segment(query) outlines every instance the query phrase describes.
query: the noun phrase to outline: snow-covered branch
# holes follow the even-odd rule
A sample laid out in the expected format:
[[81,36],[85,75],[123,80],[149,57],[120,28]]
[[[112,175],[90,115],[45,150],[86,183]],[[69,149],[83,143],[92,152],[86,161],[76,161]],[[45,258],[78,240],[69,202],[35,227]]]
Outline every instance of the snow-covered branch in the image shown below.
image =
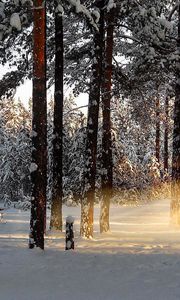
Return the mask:
[[169,21],[171,21],[173,15],[178,8],[178,2],[172,9],[169,15],[168,20]]
[[76,107],[70,110],[65,113],[64,112],[64,116],[67,115],[72,112],[80,109],[88,107],[88,105],[83,105],[85,106]]
[[[75,8],[77,14],[78,13],[82,13],[88,20],[91,25],[97,30],[98,30],[98,27],[92,16],[90,12],[85,6],[80,3],[80,0],[67,0],[71,6]],[[94,12],[93,13],[94,15]]]

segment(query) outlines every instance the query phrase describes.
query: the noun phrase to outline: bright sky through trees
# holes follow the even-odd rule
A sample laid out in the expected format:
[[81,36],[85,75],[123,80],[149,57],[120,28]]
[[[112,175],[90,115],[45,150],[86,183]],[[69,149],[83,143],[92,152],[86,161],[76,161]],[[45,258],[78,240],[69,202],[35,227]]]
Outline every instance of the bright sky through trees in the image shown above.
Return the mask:
[[[28,106],[29,97],[30,99],[32,96],[32,83],[30,80],[26,80],[24,84],[17,88],[17,90],[15,96],[16,99],[20,99],[27,108]],[[88,94],[85,93],[81,93],[77,98],[76,96],[76,101],[77,107],[84,106],[88,104]],[[52,86],[47,92],[48,101],[51,97],[53,97],[54,90]],[[68,96],[70,93],[71,95],[71,90],[69,89],[65,89],[65,96]],[[84,108],[81,110],[85,113],[87,110],[88,109]]]

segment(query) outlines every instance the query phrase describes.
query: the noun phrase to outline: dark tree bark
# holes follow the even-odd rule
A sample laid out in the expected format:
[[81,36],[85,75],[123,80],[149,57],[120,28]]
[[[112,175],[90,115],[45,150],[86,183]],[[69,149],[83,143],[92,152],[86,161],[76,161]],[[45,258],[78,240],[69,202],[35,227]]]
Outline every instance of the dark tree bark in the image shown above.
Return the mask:
[[34,245],[44,250],[44,232],[45,226],[46,204],[47,169],[47,114],[46,91],[46,81],[45,44],[46,43],[45,36],[46,27],[45,16],[45,1],[39,0],[34,0],[34,12],[33,16],[34,18],[33,41],[33,89],[32,122],[32,160],[31,169],[32,191],[31,213],[30,226],[30,249]]
[[165,122],[164,139],[164,171],[167,172],[168,172],[169,165],[168,164],[169,155],[168,151],[169,153],[168,145],[169,135],[168,137],[169,129],[169,98],[170,97],[166,96],[165,101]]
[[173,143],[173,148],[172,169],[172,190],[171,211],[171,215],[173,223],[180,225],[180,4],[178,7],[178,31],[177,44],[178,60],[176,66],[176,79],[175,96],[174,117]]
[[160,104],[159,97],[157,97],[156,100],[156,140],[155,142],[156,146],[155,144],[156,150],[155,148],[156,152],[156,158],[158,163],[160,163]]
[[95,193],[96,171],[96,166],[97,144],[98,123],[99,109],[100,95],[101,79],[102,71],[101,73],[102,65],[102,53],[104,22],[104,13],[103,11],[104,1],[97,1],[96,4],[99,7],[100,11],[99,32],[94,32],[94,61],[92,67],[92,75],[90,87],[89,101],[88,110],[87,133],[86,141],[85,158],[84,183],[84,188],[82,200],[81,205],[81,236],[88,238],[93,237],[93,219],[94,207]]
[[101,177],[102,185],[102,196],[100,218],[100,233],[109,231],[109,217],[110,201],[112,194],[113,169],[112,156],[112,151],[111,128],[111,104],[112,72],[112,66],[113,44],[114,20],[114,8],[107,13],[106,23],[107,33],[105,48],[104,74],[103,78],[102,91],[102,104],[103,122],[102,145],[102,173]]
[[63,177],[62,170],[63,140],[63,76],[64,60],[63,56],[64,52],[63,39],[63,20],[62,13],[58,12],[58,4],[59,2],[55,0],[54,2],[55,16],[55,83],[54,106],[54,131],[53,136],[54,134],[53,143],[53,177],[52,200],[51,213],[50,228],[53,229],[62,231],[62,198],[63,194],[62,177]]

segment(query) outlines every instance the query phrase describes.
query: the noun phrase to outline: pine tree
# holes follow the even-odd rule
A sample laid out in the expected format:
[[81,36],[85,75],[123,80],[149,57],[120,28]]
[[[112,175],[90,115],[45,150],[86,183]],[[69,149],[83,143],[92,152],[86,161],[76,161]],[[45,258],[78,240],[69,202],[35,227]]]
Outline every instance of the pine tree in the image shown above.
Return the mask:
[[29,195],[30,188],[31,186],[29,178],[29,168],[31,155],[30,134],[30,115],[20,103],[16,103],[15,99],[3,99],[0,103],[0,120],[1,118],[0,127],[1,132],[0,161],[0,181],[1,179],[0,194],[5,195],[12,201],[18,201],[23,200],[23,195]]
[[63,70],[64,64],[63,60],[64,60],[63,56],[64,52],[63,41],[63,19],[62,12],[63,14],[63,9],[59,2],[59,1],[54,0],[55,22],[55,82],[54,105],[54,119],[53,142],[53,178],[52,199],[51,214],[50,229],[62,230],[62,207],[63,187],[62,180],[63,172],[62,168],[63,146],[63,86]]
[[110,201],[112,194],[113,169],[112,154],[111,126],[111,101],[112,93],[111,95],[112,83],[112,67],[113,45],[114,40],[113,36],[115,17],[115,7],[113,7],[107,12],[106,23],[106,28],[107,33],[105,47],[104,64],[104,73],[102,87],[102,107],[103,121],[102,144],[102,173],[101,177],[102,183],[102,196],[100,218],[100,232],[105,232],[109,231],[109,213]]
[[172,192],[171,209],[171,213],[172,221],[176,224],[180,225],[180,66],[180,13],[180,3],[178,3],[178,27],[177,46],[177,50],[178,58],[176,66],[176,79],[175,96],[174,117],[173,143],[173,149],[172,168]]
[[30,248],[34,242],[34,245],[44,250],[44,232],[45,226],[46,204],[47,167],[47,119],[46,96],[46,84],[45,41],[46,32],[45,13],[46,15],[45,6],[45,1],[39,0],[34,0],[34,13],[33,18],[34,18],[33,41],[33,85],[32,128],[32,148],[33,146],[32,155],[31,171],[32,189],[31,216],[30,225]]
[[102,60],[103,32],[102,33],[103,27],[104,17],[103,13],[104,1],[96,1],[96,5],[98,6],[100,10],[99,31],[94,31],[94,54],[92,68],[92,76],[90,85],[89,100],[88,111],[87,130],[86,139],[85,158],[84,181],[84,185],[83,196],[81,206],[81,235],[87,238],[93,237],[93,218],[94,210],[95,192],[96,174],[97,144],[98,124],[99,108],[100,96],[101,78],[102,74],[101,70],[102,66]]
[[165,121],[164,138],[164,171],[167,172],[168,172],[169,166],[168,159],[169,161],[169,97],[170,96],[166,95],[165,100]]
[[156,101],[155,106],[156,104],[156,130],[155,147],[155,155],[158,163],[160,163],[160,104],[159,95],[158,95],[155,100]]

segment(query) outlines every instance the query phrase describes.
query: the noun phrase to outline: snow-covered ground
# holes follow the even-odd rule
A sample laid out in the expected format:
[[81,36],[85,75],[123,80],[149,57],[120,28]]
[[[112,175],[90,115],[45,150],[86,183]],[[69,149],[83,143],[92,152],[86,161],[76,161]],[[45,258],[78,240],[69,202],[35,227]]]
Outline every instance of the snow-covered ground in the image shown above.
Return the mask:
[[89,241],[80,238],[78,234],[79,228],[80,209],[65,207],[63,212],[64,218],[70,214],[76,217],[75,231],[75,251],[64,251],[64,233],[53,235],[47,233],[45,252],[38,249],[29,250],[27,246],[28,242],[29,222],[29,212],[24,212],[13,209],[7,211],[5,218],[8,223],[0,223],[0,300],[116,300],[180,300],[180,230],[172,228],[169,222],[169,200],[163,200],[136,207],[111,207],[111,233],[100,235],[98,229],[99,208],[95,208],[95,238]]

